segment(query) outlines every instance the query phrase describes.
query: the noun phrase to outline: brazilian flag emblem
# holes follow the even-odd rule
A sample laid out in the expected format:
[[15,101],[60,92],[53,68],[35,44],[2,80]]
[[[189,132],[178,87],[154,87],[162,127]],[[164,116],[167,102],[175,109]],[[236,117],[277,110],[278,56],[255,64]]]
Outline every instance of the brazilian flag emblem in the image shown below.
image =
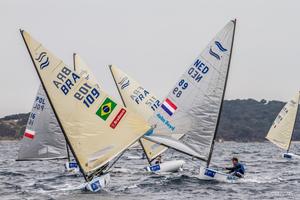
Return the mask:
[[105,100],[97,111],[96,114],[97,115],[102,119],[105,121],[106,121],[106,120],[112,112],[116,106],[117,104],[109,98],[106,98]]

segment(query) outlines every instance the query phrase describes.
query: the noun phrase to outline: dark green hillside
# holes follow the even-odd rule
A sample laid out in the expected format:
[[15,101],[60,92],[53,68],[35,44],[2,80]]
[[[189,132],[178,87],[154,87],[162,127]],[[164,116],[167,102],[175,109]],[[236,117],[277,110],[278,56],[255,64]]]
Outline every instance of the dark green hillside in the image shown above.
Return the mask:
[[[271,101],[267,102],[266,100],[257,101],[253,99],[241,100],[227,100],[224,102],[222,114],[221,113],[220,127],[217,135],[217,139],[221,139],[227,141],[241,141],[245,142],[252,141],[265,141],[265,136],[269,129],[272,123],[276,116],[284,105],[284,102],[276,101]],[[17,114],[4,117],[0,119],[0,139],[19,139],[21,138],[25,128],[29,114]],[[296,130],[294,136],[294,140],[300,140],[300,118],[298,118],[296,125]]]
[[[266,102],[265,100],[257,101],[253,99],[249,99],[245,100],[232,100],[224,102],[223,111],[221,115],[220,126],[217,136],[218,139],[228,140],[235,141],[264,141],[264,138],[277,115],[280,111],[284,105],[284,103],[279,101],[272,101]],[[298,122],[297,127],[297,132],[299,132],[300,125]],[[297,138],[300,139],[300,137]]]

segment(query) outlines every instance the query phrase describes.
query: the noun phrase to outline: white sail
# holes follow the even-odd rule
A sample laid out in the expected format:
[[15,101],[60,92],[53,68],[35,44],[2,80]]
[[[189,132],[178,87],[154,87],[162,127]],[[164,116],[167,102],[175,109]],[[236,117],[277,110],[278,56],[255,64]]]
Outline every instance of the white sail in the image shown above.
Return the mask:
[[[110,66],[110,69],[118,90],[124,104],[128,108],[132,109],[146,120],[148,121],[153,115],[156,109],[160,107],[160,102],[155,95],[154,95],[147,89],[142,86],[136,81],[125,73],[115,66]],[[151,161],[166,150],[167,150],[167,147],[149,141],[145,139],[141,138],[140,142],[142,146],[149,161]],[[170,135],[172,134],[166,130],[166,134],[175,138],[178,139],[184,135],[178,134]]]
[[267,139],[279,147],[286,150],[289,150],[290,144],[291,141],[294,128],[298,109],[299,101],[299,92],[294,96],[295,97],[291,100],[285,105],[277,116],[270,129],[266,137]]
[[29,116],[25,132],[21,141],[20,142],[20,147],[17,160],[43,160],[50,159],[67,158],[66,142],[63,134],[55,116],[47,98],[42,86],[40,86],[36,95],[32,110]]
[[[235,21],[230,21],[212,40],[203,51],[188,68],[156,111],[155,115],[150,120],[150,124],[157,125],[153,132],[157,134],[163,133],[167,130],[173,134],[186,134],[181,141],[191,147],[209,163],[213,142],[215,135],[224,94],[229,67],[235,27]],[[176,149],[177,145],[171,148]]]
[[150,128],[146,122],[138,116],[129,110],[123,107],[103,91],[96,88],[97,83],[90,80],[87,80],[68,67],[59,59],[35,40],[25,31],[21,31],[24,41],[46,93],[65,136],[78,163],[87,180],[91,180],[97,171],[99,170],[143,135]]

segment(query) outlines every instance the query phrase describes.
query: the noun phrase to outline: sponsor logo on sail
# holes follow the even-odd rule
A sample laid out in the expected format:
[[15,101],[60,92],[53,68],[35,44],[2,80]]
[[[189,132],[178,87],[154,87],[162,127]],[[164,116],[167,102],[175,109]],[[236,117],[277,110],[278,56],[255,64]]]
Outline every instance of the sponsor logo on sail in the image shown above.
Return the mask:
[[161,106],[164,111],[170,116],[172,116],[176,110],[177,108],[177,107],[172,101],[167,98],[163,103]]
[[227,51],[227,49],[223,47],[221,43],[217,41],[215,41],[216,46],[217,46],[220,51],[225,52]]
[[126,111],[123,107],[118,113],[114,119],[113,120],[111,124],[110,125],[111,128],[114,129],[116,128],[118,124],[126,113]]
[[26,137],[30,139],[34,139],[35,135],[35,131],[34,131],[27,129],[26,128],[24,135],[24,137]]
[[127,76],[123,78],[122,79],[120,82],[117,83],[122,86],[121,87],[122,90],[129,86],[130,82]]
[[211,55],[217,59],[220,60],[220,56],[212,50],[212,49],[211,47],[209,51],[210,55]]
[[49,57],[48,57],[46,52],[41,52],[37,58],[34,59],[41,65],[39,65],[41,70],[48,66],[50,64],[49,59]]
[[174,131],[175,130],[175,126],[172,125],[168,120],[163,117],[163,115],[162,115],[159,113],[156,115],[161,122],[167,126],[170,130]]
[[[225,52],[227,51],[227,49],[223,47],[221,43],[217,41],[214,42],[215,46],[220,50],[218,51]],[[209,54],[216,58],[216,59],[220,60],[221,58],[221,56],[212,49],[212,46],[209,51]]]
[[117,104],[109,98],[106,98],[105,100],[97,111],[96,114],[98,116],[105,121],[106,121],[106,120],[110,115],[115,108]]

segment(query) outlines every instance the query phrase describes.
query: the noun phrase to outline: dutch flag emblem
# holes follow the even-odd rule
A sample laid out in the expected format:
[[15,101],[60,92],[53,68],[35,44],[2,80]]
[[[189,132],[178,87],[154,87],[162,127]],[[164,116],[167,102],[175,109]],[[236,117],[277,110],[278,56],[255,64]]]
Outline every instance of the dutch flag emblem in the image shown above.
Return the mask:
[[177,107],[172,101],[167,98],[163,103],[161,106],[163,110],[169,114],[171,116],[173,115],[177,108]]

